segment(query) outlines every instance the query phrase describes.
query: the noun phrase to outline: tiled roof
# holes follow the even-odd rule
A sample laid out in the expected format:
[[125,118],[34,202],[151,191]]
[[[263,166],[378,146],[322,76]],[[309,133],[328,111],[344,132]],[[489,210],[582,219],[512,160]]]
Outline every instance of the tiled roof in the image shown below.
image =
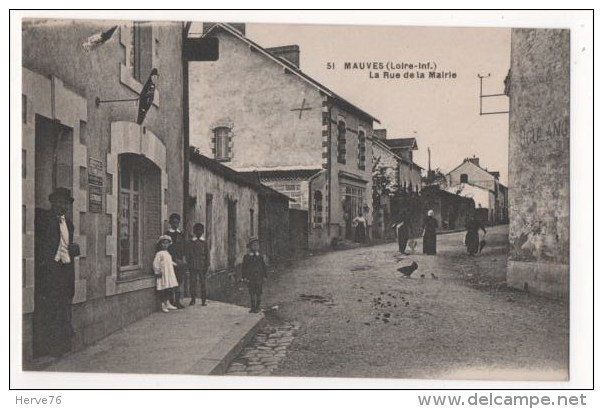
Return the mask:
[[416,138],[412,137],[410,138],[395,138],[385,139],[384,142],[391,148],[403,148],[415,150],[418,149]]
[[240,172],[240,174],[248,177],[251,176],[255,176],[262,180],[306,180],[313,176],[322,170],[320,167],[315,169],[302,169],[280,170],[262,170],[254,171]]
[[205,168],[226,179],[242,186],[245,186],[255,190],[259,193],[267,195],[280,197],[280,199],[290,201],[289,197],[273,189],[258,182],[251,177],[242,173],[236,171],[222,164],[217,161],[205,156],[200,153],[193,147],[191,147],[189,153],[189,160],[193,163]]

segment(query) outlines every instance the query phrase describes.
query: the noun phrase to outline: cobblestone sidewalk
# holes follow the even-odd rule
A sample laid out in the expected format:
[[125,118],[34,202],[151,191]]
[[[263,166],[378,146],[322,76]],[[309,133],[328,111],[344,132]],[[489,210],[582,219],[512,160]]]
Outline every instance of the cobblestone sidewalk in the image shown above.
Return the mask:
[[294,339],[296,332],[299,328],[300,324],[296,322],[285,322],[277,324],[269,324],[265,327],[257,334],[249,345],[244,348],[239,356],[235,359],[227,370],[226,375],[251,376],[269,375],[275,370],[286,355],[287,349]]

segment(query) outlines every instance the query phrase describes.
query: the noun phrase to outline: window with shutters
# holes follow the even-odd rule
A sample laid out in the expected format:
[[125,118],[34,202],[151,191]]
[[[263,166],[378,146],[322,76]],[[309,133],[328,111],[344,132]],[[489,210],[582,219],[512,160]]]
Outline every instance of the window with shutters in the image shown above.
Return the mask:
[[218,127],[213,130],[214,135],[213,140],[214,150],[214,156],[216,160],[225,161],[229,161],[232,157],[232,133],[230,128],[226,127]]
[[337,159],[339,163],[346,164],[346,125],[344,121],[340,120],[337,126]]
[[323,196],[321,191],[316,191],[314,192],[313,209],[313,219],[314,223],[319,224],[323,223]]
[[133,34],[134,50],[134,55],[133,74],[135,79],[142,84],[146,82],[153,67],[153,42],[152,27],[149,22],[134,22]]
[[254,209],[250,209],[249,211],[250,217],[250,235],[253,236],[255,235],[255,222]]
[[361,170],[365,170],[366,166],[366,138],[364,130],[360,130],[358,133],[358,168]]
[[151,265],[156,239],[161,233],[161,184],[159,168],[149,160],[137,154],[120,154],[119,159],[119,176],[118,227],[118,262],[120,279],[128,279],[140,275],[149,274],[152,269]]

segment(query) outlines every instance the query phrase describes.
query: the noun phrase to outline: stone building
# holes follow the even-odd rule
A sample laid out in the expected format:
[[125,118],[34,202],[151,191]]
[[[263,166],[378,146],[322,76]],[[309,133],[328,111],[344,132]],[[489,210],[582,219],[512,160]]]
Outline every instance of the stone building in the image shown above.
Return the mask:
[[486,223],[491,224],[508,223],[508,209],[507,188],[499,182],[500,173],[496,171],[490,171],[480,166],[479,158],[474,157],[464,159],[462,163],[447,174],[447,191],[456,194],[474,199],[476,205],[478,210],[478,216]]
[[421,191],[422,187],[422,167],[413,162],[413,152],[419,148],[415,137],[406,138],[388,138],[387,133],[385,129],[380,129],[375,131],[375,136],[374,140],[384,143],[395,156],[398,163],[398,183],[400,188],[408,192],[413,192],[417,193]]
[[213,275],[225,271],[233,271],[241,262],[247,251],[246,245],[250,237],[256,236],[260,237],[261,250],[268,257],[268,261],[287,255],[289,250],[288,239],[288,212],[289,198],[285,195],[273,190],[226,166],[191,149],[189,172],[189,192],[190,196],[186,231],[191,232],[194,224],[198,222],[205,225],[205,236],[210,248],[210,271]]
[[215,159],[240,172],[256,172],[260,180],[295,199],[292,205],[308,211],[309,247],[327,247],[334,238],[350,238],[352,234],[352,219],[360,213],[371,219],[371,172],[373,123],[376,119],[299,70],[299,49],[296,45],[266,49],[244,36],[244,25],[235,26],[218,23],[204,27],[204,38],[216,38],[219,43],[219,56],[217,61],[190,63],[190,94],[191,140],[204,155]]
[[559,297],[567,297],[569,292],[570,218],[570,31],[558,29],[513,29],[511,36],[511,67],[507,82],[507,92],[510,98],[509,161],[510,252],[508,266],[507,281],[510,286]]
[[[23,293],[23,356],[27,363],[35,353],[32,346],[33,328],[32,314],[35,310],[36,274],[34,216],[37,209],[49,209],[48,196],[57,186],[71,189],[74,200],[70,216],[75,226],[74,240],[81,245],[81,256],[75,260],[75,294],[72,307],[72,318],[75,331],[74,348],[81,348],[147,315],[156,310],[155,279],[151,268],[156,240],[165,228],[167,216],[172,212],[183,213],[183,90],[181,49],[183,26],[179,23],[150,23],[79,20],[47,20],[25,19],[22,28],[22,77]],[[137,124],[137,101],[97,104],[97,99],[137,99],[153,67],[159,70],[159,78],[154,100],[142,125]],[[112,36],[96,49],[87,52],[82,45],[92,35],[108,30],[118,24]]]

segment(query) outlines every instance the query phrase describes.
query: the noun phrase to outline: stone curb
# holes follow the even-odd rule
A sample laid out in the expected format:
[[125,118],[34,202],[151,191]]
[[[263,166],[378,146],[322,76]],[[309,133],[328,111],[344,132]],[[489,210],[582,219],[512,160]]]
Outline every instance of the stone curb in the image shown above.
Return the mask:
[[225,373],[232,362],[240,353],[247,343],[249,343],[259,330],[265,325],[266,319],[264,315],[250,314],[249,316],[222,338],[222,340],[186,371],[186,374],[203,375],[221,375]]

